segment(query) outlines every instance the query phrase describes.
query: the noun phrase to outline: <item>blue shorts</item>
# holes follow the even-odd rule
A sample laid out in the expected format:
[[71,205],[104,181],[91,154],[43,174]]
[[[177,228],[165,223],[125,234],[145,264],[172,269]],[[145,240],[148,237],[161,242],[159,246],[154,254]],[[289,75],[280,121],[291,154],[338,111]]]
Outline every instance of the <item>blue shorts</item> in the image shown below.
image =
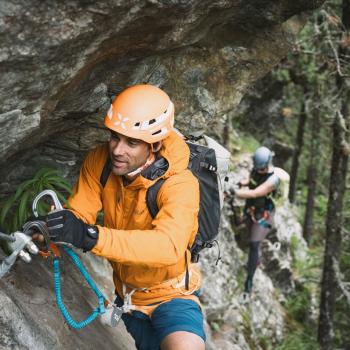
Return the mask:
[[[176,298],[168,302],[162,304],[153,311],[151,318],[139,311],[133,311],[132,314],[123,314],[122,318],[128,331],[134,339],[138,350],[159,350],[162,340],[168,335],[177,331],[186,331],[198,335],[205,341],[206,337],[204,332],[203,315],[201,309],[197,303],[192,300]],[[123,304],[122,300],[118,296],[115,302],[119,307]]]

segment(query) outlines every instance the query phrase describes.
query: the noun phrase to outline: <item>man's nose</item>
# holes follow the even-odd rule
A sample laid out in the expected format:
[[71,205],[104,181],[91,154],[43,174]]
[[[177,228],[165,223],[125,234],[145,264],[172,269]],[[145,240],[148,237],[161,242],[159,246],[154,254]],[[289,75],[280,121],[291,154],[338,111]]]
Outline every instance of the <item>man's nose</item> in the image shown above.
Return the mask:
[[115,145],[112,151],[113,155],[117,156],[122,155],[126,152],[126,145],[124,141],[123,140],[119,140]]

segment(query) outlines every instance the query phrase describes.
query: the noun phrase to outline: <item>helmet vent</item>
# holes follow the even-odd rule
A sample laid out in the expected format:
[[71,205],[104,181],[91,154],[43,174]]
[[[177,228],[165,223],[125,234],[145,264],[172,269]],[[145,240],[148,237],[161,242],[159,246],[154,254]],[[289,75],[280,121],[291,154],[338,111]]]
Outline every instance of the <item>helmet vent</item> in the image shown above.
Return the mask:
[[162,130],[160,130],[162,129],[158,130],[152,133],[152,135],[156,135],[160,133],[161,133]]
[[152,119],[149,121],[149,125],[150,125],[156,122],[156,119]]

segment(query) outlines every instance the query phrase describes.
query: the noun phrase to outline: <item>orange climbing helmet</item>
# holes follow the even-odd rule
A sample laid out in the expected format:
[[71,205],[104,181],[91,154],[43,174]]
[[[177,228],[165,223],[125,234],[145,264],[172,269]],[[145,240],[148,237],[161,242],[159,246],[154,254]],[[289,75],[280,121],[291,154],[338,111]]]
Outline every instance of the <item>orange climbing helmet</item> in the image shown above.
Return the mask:
[[151,85],[143,84],[129,87],[120,93],[113,102],[104,120],[106,127],[116,132],[126,136],[144,141],[148,143],[154,143],[166,138],[173,129],[174,121],[174,106],[169,97],[164,91],[157,87]]

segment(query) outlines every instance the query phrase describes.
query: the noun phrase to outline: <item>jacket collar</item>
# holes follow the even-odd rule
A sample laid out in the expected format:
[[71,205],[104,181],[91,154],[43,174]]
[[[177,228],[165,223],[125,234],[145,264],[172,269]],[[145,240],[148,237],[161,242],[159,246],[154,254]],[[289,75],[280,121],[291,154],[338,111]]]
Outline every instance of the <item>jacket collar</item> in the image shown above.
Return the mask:
[[163,140],[162,147],[157,156],[157,160],[143,172],[133,181],[126,187],[129,189],[137,189],[143,187],[149,188],[159,177],[167,178],[186,169],[188,167],[190,151],[185,141],[176,131],[172,131],[168,137]]

